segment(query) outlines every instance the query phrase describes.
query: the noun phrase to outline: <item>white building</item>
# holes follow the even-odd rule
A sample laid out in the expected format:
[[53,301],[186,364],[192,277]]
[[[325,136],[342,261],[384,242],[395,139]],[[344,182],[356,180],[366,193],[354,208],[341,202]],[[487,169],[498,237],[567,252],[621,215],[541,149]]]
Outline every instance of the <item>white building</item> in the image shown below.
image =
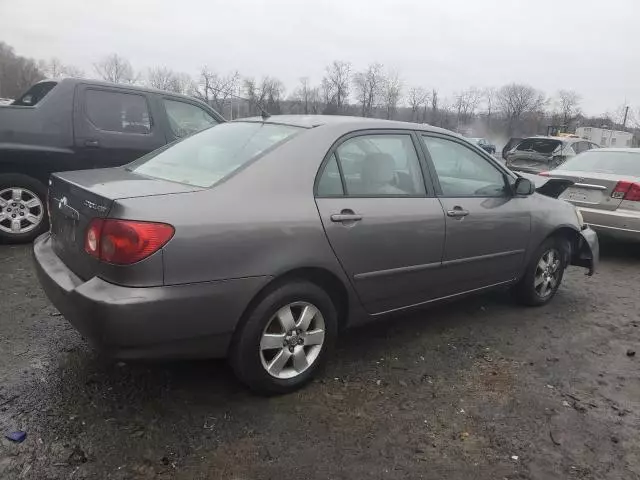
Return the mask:
[[633,134],[627,132],[593,127],[578,127],[576,130],[576,135],[599,145],[602,147],[617,147],[621,148],[628,147],[632,147],[633,141]]

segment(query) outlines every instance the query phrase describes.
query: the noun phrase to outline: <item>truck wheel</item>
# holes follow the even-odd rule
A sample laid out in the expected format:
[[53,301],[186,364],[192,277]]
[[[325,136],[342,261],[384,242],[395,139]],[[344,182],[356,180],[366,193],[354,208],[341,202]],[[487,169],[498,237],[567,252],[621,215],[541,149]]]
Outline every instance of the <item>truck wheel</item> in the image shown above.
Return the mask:
[[281,285],[267,293],[248,314],[244,323],[240,326],[230,347],[229,358],[236,375],[244,384],[257,393],[268,395],[289,393],[303,386],[316,375],[326,361],[337,335],[337,314],[334,304],[327,293],[315,284],[304,281],[292,281]]
[[39,181],[31,177],[20,174],[0,174],[0,242],[19,243],[30,242],[48,229],[48,221],[46,209],[47,188]]

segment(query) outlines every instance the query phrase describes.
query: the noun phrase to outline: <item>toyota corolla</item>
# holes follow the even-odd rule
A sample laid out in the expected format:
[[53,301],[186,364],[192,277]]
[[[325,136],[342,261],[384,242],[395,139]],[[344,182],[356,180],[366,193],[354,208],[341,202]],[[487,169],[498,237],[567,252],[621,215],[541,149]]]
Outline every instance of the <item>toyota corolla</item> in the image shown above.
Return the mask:
[[335,116],[274,116],[221,124],[154,152],[125,167],[53,174],[49,190],[51,229],[33,244],[40,281],[53,304],[93,345],[118,358],[228,357],[239,379],[257,391],[267,393],[289,392],[310,380],[331,354],[331,346],[344,328],[369,322],[390,314],[488,289],[510,286],[523,304],[544,305],[557,293],[566,266],[579,265],[592,274],[598,259],[597,235],[585,225],[573,205],[555,198],[561,189],[549,187],[541,177],[538,191],[532,180],[512,173],[480,148],[453,133],[425,125]]

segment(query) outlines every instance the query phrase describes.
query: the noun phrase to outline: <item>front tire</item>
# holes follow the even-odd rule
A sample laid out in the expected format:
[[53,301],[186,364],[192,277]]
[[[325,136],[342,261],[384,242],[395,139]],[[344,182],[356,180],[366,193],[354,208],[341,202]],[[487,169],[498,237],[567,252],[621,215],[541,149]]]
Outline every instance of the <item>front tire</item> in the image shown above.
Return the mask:
[[335,306],[328,294],[315,284],[305,281],[292,281],[276,287],[264,294],[239,327],[230,348],[229,359],[238,379],[257,393],[268,395],[289,393],[300,388],[309,382],[323,368],[337,335],[337,314]]
[[0,241],[7,243],[21,243],[30,242],[48,229],[48,221],[46,209],[47,188],[39,181],[31,177],[20,174],[0,174]]
[[562,281],[569,253],[569,243],[558,237],[553,237],[544,241],[532,256],[524,275],[515,288],[516,297],[522,304],[530,306],[542,306],[549,302],[555,295]]

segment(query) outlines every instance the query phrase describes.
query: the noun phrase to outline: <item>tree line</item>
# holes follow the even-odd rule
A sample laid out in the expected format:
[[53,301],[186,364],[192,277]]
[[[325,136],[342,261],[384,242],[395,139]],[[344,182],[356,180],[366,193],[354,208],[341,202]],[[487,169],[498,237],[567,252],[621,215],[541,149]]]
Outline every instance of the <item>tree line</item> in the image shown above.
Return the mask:
[[[229,118],[257,115],[262,110],[271,113],[354,115],[427,123],[467,134],[500,137],[545,133],[548,125],[566,126],[570,130],[577,125],[622,128],[624,106],[597,117],[587,117],[580,111],[581,95],[570,89],[563,89],[550,96],[530,85],[517,83],[485,88],[471,87],[447,96],[442,95],[438,88],[407,84],[399,73],[375,62],[360,70],[355,70],[349,61],[336,60],[327,65],[320,83],[315,84],[307,77],[302,77],[289,92],[279,78],[268,75],[258,79],[244,76],[237,71],[225,72],[216,71],[205,65],[196,77],[161,66],[151,67],[145,70],[136,70],[126,58],[116,53],[105,56],[97,61],[89,74],[56,58],[38,61],[16,55],[10,46],[0,41],[0,97],[15,98],[32,84],[45,78],[70,77],[92,77],[115,83],[143,85],[195,97],[207,103]],[[635,114],[631,109],[625,126],[639,127]]]

